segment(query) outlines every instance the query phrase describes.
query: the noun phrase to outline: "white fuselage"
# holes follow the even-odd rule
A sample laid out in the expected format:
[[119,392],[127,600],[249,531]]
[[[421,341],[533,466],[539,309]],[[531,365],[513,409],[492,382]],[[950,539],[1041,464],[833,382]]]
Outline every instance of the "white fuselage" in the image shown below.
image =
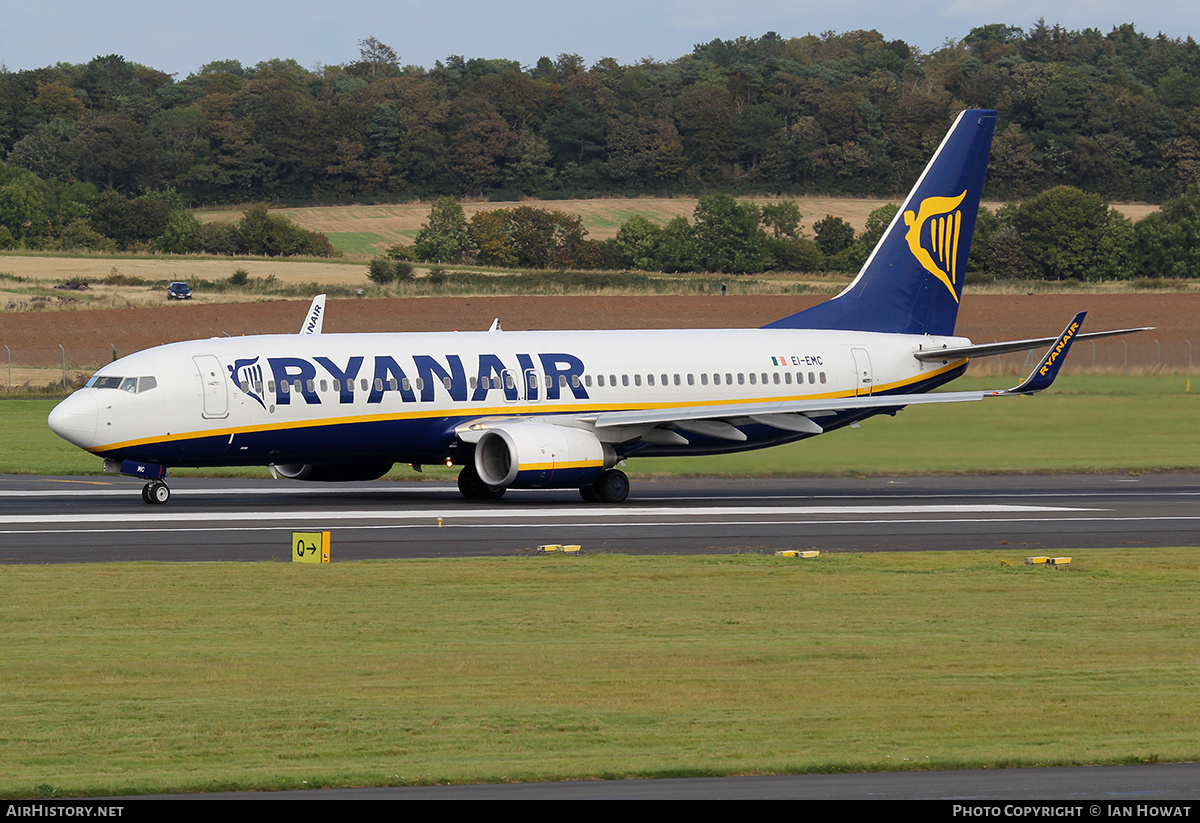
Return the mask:
[[[439,462],[452,457],[461,444],[454,432],[465,423],[481,419],[567,416],[579,427],[601,412],[925,392],[959,374],[966,361],[924,363],[912,357],[915,350],[969,344],[964,338],[835,331],[745,329],[735,330],[461,332],[445,333],[273,335],[189,341],[146,350],[109,364],[51,415],[51,427],[66,439],[98,455],[175,466],[256,465],[294,463]],[[684,446],[637,438],[616,447],[621,456],[708,453],[760,447],[805,436],[747,424],[742,441],[691,435]],[[822,421],[825,431],[879,411],[875,410]],[[154,378],[136,385],[127,378]]]

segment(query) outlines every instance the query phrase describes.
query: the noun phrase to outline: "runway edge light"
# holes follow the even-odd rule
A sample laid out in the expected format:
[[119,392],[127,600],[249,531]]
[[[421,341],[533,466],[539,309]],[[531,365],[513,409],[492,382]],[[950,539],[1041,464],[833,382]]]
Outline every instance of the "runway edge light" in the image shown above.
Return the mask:
[[307,563],[330,563],[331,551],[331,532],[327,531],[320,532],[292,532],[292,561]]

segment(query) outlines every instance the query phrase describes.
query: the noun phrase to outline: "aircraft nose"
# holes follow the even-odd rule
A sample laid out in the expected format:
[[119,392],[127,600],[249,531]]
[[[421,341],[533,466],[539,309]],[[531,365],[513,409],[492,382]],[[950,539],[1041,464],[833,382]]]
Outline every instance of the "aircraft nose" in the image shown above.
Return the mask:
[[74,392],[54,408],[48,416],[48,425],[56,434],[71,443],[84,448],[94,445],[98,418],[98,406],[91,392]]

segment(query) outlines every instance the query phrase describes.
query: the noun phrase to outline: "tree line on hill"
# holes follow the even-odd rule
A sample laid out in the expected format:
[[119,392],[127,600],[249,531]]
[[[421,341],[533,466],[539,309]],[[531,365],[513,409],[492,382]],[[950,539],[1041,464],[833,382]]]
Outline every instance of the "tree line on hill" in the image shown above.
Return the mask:
[[[690,221],[680,216],[661,227],[639,214],[627,219],[612,240],[588,240],[580,217],[527,206],[476,212],[469,220],[455,198],[438,198],[412,247],[393,247],[393,258],[440,264],[469,263],[502,267],[744,273],[771,271],[857,272],[896,215],[898,207],[889,203],[871,212],[861,233],[841,218],[828,215],[812,223],[812,238],[801,232],[803,216],[794,202],[783,200],[762,205],[738,201],[726,193],[701,196]],[[969,259],[968,277],[977,280],[1028,279],[1094,281],[1119,279],[1200,277],[1200,187],[1199,183],[1135,225],[1097,195],[1062,185],[1019,203],[1006,205],[993,212],[981,207]]]
[[[429,69],[406,65],[385,43],[364,39],[357,62],[309,70],[286,58],[246,67],[235,61],[212,62],[182,80],[114,55],[0,76],[0,248],[331,255],[329,240],[255,206],[236,223],[200,225],[187,208],[202,203],[430,198],[451,193],[499,201],[584,194],[705,192],[693,215],[659,226],[635,216],[612,241],[589,240],[577,217],[522,205],[479,213],[442,237],[436,208],[411,254],[423,260],[523,267],[620,268],[678,271],[855,270],[895,211],[876,212],[861,235],[835,216],[813,222],[813,239],[801,234],[799,213],[785,202],[760,206],[734,199],[738,193],[886,194],[907,191],[959,108],[995,107],[1000,115],[984,197],[1027,199],[980,218],[971,267],[978,277],[1199,277],[1197,214],[1200,180],[1200,47],[1193,41],[1141,34],[1131,25],[1074,31],[1040,21],[1027,31],[998,23],[972,29],[964,38],[927,55],[872,31],[714,40],[673,61],[622,66],[607,57],[588,68],[576,54],[540,59],[536,65],[453,56]],[[1102,197],[1170,202],[1134,227],[1104,204]]]
[[238,221],[201,223],[187,207],[181,196],[174,189],[156,190],[130,197],[114,189],[99,190],[92,183],[43,180],[33,173],[0,163],[0,250],[19,248],[58,251],[201,253],[224,255],[292,256],[334,256],[338,254],[324,234],[303,229],[281,215],[269,214],[266,204],[251,206]]
[[588,68],[577,54],[542,58],[531,68],[507,59],[449,57],[429,69],[404,64],[390,47],[371,38],[361,42],[359,61],[307,70],[290,58],[246,66],[234,61],[210,62],[183,80],[112,54],[87,62],[13,72],[0,68],[0,160],[45,180],[88,184],[132,197],[171,188],[188,204],[430,198],[447,194],[502,199],[608,193],[749,192],[897,195],[910,185],[959,108],[996,108],[1000,114],[986,198],[1024,197],[1060,184],[1108,197],[1155,201],[1177,196],[1200,177],[1200,50],[1195,41],[1146,36],[1131,25],[1074,31],[1040,21],[1028,30],[997,23],[973,29],[960,40],[928,54],[869,30],[785,38],[775,33],[707,43],[676,59],[623,65],[608,57]]

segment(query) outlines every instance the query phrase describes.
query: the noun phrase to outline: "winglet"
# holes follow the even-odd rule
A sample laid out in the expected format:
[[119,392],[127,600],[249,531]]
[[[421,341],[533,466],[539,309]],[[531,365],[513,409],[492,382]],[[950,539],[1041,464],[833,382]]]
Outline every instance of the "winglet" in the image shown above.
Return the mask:
[[1086,312],[1079,312],[1059,336],[1036,367],[1021,385],[1008,390],[1005,394],[1029,394],[1041,391],[1047,388],[1053,383],[1086,316]]
[[313,300],[305,320],[299,334],[318,334],[322,331],[326,294],[318,294]]

